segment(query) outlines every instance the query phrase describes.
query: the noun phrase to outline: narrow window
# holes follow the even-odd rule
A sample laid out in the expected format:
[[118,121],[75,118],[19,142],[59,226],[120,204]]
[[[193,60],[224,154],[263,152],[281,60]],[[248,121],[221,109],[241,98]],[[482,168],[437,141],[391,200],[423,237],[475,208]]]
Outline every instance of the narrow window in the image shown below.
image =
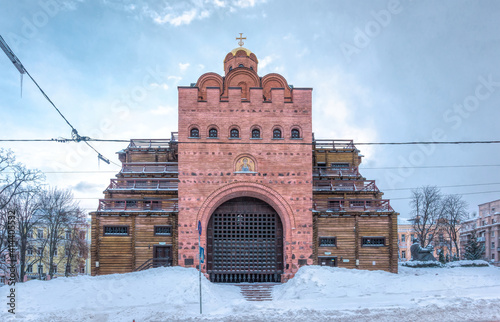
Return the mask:
[[38,239],[42,239],[43,237],[43,231],[42,229],[38,229],[37,232],[37,237]]
[[298,129],[292,129],[291,134],[291,138],[295,139],[300,138],[300,133]]
[[127,236],[128,234],[128,226],[104,226],[104,235],[107,236]]
[[362,237],[362,246],[385,246],[385,237]]
[[401,237],[401,241],[404,242],[406,241],[406,237],[405,239],[406,235],[404,234],[402,234]]
[[322,247],[335,247],[336,245],[336,237],[320,237],[319,240],[319,246]]
[[239,130],[234,128],[232,129],[231,129],[230,133],[230,137],[233,138],[239,138]]
[[198,128],[192,128],[190,131],[190,137],[194,138],[198,138],[199,136],[199,132]]
[[28,273],[32,273],[33,271],[33,266],[32,265],[28,265],[26,271]]
[[171,226],[155,226],[155,235],[166,236],[171,236]]
[[406,259],[406,251],[402,251],[402,253],[401,257],[405,259]]
[[218,137],[218,133],[216,128],[211,128],[209,131],[209,137],[212,138],[216,138]]
[[260,138],[260,130],[258,129],[253,129],[252,132],[252,138]]
[[282,138],[282,134],[280,129],[274,129],[273,132],[273,139],[277,139]]

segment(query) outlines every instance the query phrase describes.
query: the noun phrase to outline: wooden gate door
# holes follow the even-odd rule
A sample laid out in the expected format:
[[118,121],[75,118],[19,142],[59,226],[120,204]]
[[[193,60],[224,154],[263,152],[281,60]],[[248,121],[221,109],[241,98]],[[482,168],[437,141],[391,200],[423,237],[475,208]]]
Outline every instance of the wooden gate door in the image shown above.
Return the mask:
[[211,281],[235,283],[242,282],[280,282],[283,271],[283,228],[279,216],[273,208],[259,199],[247,197],[240,197],[228,201],[217,208],[210,218],[207,230],[207,268]]
[[171,246],[154,246],[154,251],[153,249],[154,254],[153,263],[153,267],[170,266],[171,266]]

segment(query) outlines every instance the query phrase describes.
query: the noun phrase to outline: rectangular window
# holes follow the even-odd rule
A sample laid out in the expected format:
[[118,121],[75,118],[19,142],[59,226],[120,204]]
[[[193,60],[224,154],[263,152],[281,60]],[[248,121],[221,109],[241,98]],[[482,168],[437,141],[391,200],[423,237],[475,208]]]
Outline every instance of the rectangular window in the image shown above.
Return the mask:
[[385,246],[385,237],[362,237],[362,246]]
[[38,256],[42,256],[43,250],[43,248],[39,247],[37,249],[37,254]]
[[411,234],[411,242],[413,242],[414,238],[414,234]]
[[28,256],[32,256],[33,254],[33,248],[32,247],[28,247],[27,250],[27,254]]
[[58,256],[58,251],[56,248],[54,251],[54,256]]
[[319,246],[322,247],[335,247],[336,245],[336,237],[320,237],[319,240]]
[[38,274],[43,274],[43,265],[38,265],[37,269],[38,267]]
[[493,242],[491,242],[491,249],[494,249],[495,247],[495,243]]
[[155,231],[155,235],[167,236],[171,236],[171,226],[156,226],[154,227]]
[[104,235],[107,236],[128,236],[128,226],[104,226]]
[[328,200],[328,210],[331,210],[336,211],[340,210],[340,201],[338,200]]
[[401,236],[401,240],[402,242],[406,242],[406,237],[405,236],[407,235],[403,234]]
[[491,233],[491,237],[495,237],[495,233],[493,230]]
[[335,169],[346,170],[350,169],[350,164],[348,163],[339,163],[335,162],[330,164],[332,169]]
[[33,238],[33,232],[31,229],[27,234],[27,238]]
[[365,202],[364,201],[354,200],[355,201],[350,201],[350,206],[353,207],[361,207],[361,208],[365,206]]
[[57,266],[55,263],[53,266],[53,274],[56,274],[57,272]]
[[401,258],[407,259],[406,258],[406,251],[403,250],[401,254]]
[[38,239],[42,239],[43,237],[43,231],[42,229],[38,229],[37,232],[37,237]]
[[32,273],[33,271],[33,266],[32,265],[28,265],[26,271],[28,273]]
[[65,238],[67,239],[71,239],[71,231],[66,231],[65,234]]
[[495,260],[495,255],[493,252],[491,255],[491,259],[494,260]]

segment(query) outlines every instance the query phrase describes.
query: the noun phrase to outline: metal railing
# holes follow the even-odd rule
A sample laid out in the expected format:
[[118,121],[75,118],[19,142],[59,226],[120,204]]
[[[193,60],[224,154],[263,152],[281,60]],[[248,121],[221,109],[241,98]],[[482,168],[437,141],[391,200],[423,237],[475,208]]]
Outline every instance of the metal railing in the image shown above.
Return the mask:
[[144,199],[100,199],[99,202],[98,211],[145,211],[168,212],[178,212],[178,198],[175,199],[152,200]]
[[378,192],[380,191],[376,185],[374,180],[354,180],[350,181],[332,180],[313,180],[313,191],[341,191],[364,192]]
[[356,178],[361,176],[359,172],[357,166],[356,168],[344,169],[335,169],[324,167],[313,167],[313,176],[316,177],[347,177]]
[[145,270],[150,268],[163,267],[167,267],[172,266],[172,259],[168,257],[164,258],[151,258],[146,261],[133,271],[140,271]]
[[110,190],[159,190],[174,191],[178,190],[178,179],[176,178],[169,179],[168,177],[164,179],[111,179],[110,184],[107,189]]
[[319,140],[314,139],[313,144],[316,149],[326,149],[347,150],[352,150],[356,149],[353,140],[337,140],[317,139]]
[[138,173],[151,174],[172,173],[178,173],[178,162],[160,162],[140,163],[133,163],[124,163],[120,172],[121,173]]
[[317,212],[353,212],[357,211],[376,212],[392,212],[394,211],[390,204],[390,201],[387,199],[339,199],[335,200],[331,199],[329,200],[320,200],[314,201],[313,206],[313,210]]

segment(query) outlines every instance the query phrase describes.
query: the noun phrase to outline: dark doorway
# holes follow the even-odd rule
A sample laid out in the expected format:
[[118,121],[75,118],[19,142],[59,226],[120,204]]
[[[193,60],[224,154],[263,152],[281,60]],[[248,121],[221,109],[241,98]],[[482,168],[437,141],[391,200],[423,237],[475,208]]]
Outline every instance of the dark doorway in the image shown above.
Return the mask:
[[153,267],[171,266],[172,262],[171,251],[171,246],[161,246],[155,245],[153,251],[154,255],[153,262]]
[[283,271],[283,228],[279,216],[271,206],[259,199],[247,197],[240,197],[228,201],[217,208],[210,218],[207,231],[207,268],[211,281],[232,283],[245,282],[280,282]]
[[337,267],[337,257],[318,257],[318,262],[320,266],[324,266]]

